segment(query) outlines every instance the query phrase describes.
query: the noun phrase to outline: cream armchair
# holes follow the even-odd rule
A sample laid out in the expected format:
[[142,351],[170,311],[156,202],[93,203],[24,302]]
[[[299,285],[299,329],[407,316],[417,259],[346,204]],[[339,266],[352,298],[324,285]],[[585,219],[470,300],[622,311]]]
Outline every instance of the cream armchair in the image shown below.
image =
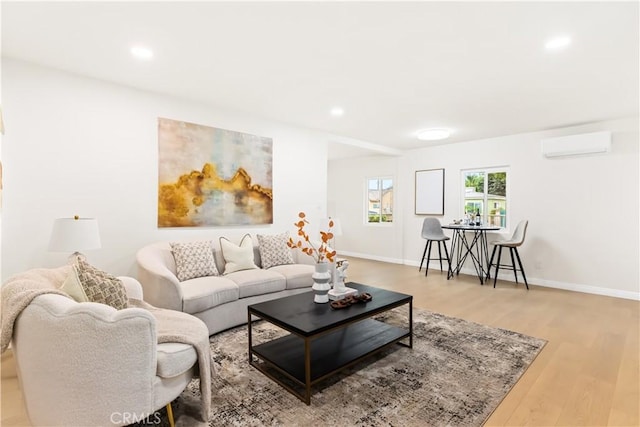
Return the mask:
[[[21,313],[14,324],[12,345],[16,361],[16,367],[28,417],[34,426],[88,426],[127,425],[141,420],[167,405],[171,425],[173,424],[170,402],[180,395],[192,378],[197,361],[197,353],[191,345],[177,343],[157,343],[155,318],[146,309],[134,308],[118,310],[106,305],[94,303],[78,303],[62,295],[44,294],[36,297]],[[134,278],[122,278],[130,298],[142,299],[142,288]]]

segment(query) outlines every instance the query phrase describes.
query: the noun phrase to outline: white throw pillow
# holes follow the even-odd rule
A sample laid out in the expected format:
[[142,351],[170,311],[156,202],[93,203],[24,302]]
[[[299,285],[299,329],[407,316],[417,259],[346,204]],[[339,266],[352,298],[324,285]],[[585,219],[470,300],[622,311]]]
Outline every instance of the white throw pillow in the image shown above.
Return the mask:
[[210,241],[202,241],[198,242],[176,243],[170,243],[176,264],[176,273],[178,280],[183,281],[198,277],[213,276],[218,276],[219,274],[214,261],[212,245]]
[[60,290],[66,293],[73,298],[76,302],[88,302],[89,300],[78,277],[77,269],[73,264],[71,270],[63,283]]
[[254,263],[253,243],[250,235],[246,234],[242,239],[239,246],[222,237],[220,239],[220,245],[224,260],[225,260],[225,266],[224,275],[237,271],[260,268]]
[[288,238],[288,233],[287,232],[275,235],[257,235],[259,246],[259,250],[263,268],[267,269],[273,266],[292,264],[294,263],[291,251],[287,244]]

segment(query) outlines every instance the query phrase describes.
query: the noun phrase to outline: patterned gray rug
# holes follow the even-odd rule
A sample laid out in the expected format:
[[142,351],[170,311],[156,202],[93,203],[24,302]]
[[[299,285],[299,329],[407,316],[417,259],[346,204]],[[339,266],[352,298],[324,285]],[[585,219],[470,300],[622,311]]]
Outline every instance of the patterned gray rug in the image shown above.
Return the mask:
[[[314,387],[309,407],[247,363],[247,329],[245,325],[211,337],[212,354],[217,370],[213,375],[213,403],[208,426],[309,426],[316,425],[339,426],[479,426],[483,424],[543,348],[546,341],[505,330],[489,327],[436,313],[414,309],[414,349],[395,346]],[[199,398],[198,380],[194,380],[173,405],[177,426],[202,426],[192,417]],[[264,321],[254,325],[254,341],[259,342],[281,335],[282,331]],[[395,322],[406,316],[406,309],[385,315],[388,321]]]

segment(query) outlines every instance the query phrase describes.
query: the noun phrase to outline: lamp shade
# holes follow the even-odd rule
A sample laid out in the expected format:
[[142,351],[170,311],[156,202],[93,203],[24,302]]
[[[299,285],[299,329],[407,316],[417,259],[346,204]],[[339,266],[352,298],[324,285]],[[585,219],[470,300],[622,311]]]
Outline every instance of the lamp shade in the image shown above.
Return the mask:
[[91,218],[83,218],[76,217],[72,218],[61,218],[55,220],[52,233],[49,244],[49,250],[56,252],[71,252],[83,250],[97,249],[101,247],[101,242],[99,232],[97,219]]

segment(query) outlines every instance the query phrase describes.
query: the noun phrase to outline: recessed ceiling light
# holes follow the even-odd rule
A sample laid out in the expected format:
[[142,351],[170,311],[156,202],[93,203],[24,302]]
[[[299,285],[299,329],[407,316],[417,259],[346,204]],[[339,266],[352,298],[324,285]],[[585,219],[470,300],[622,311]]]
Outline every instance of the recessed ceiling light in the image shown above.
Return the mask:
[[422,130],[417,132],[417,138],[420,140],[431,141],[435,140],[439,140],[448,138],[451,134],[451,130],[444,128],[433,128],[429,129]]
[[150,49],[146,47],[142,46],[135,46],[130,49],[132,55],[139,59],[148,60],[152,58],[153,56],[153,51]]
[[562,37],[558,37],[551,39],[549,39],[545,44],[545,48],[548,50],[557,50],[562,49],[568,47],[571,43],[571,38],[567,36],[560,36]]
[[342,108],[338,107],[335,107],[331,109],[330,114],[333,116],[341,116],[344,114],[344,110]]

